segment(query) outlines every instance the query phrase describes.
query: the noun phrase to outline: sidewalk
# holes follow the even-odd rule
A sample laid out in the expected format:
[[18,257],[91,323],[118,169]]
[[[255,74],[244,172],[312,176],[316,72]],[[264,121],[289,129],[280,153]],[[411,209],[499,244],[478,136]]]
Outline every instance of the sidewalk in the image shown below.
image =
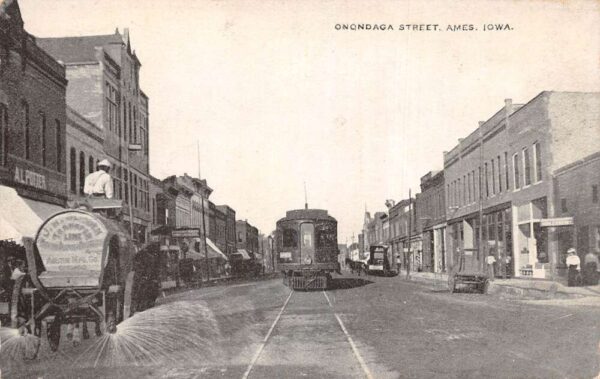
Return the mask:
[[[539,279],[510,278],[512,279],[495,279],[489,283],[488,294],[505,294],[547,299],[564,298],[600,297],[600,285],[579,287],[569,287],[559,282]],[[410,274],[410,280],[416,281],[433,283],[447,288],[448,278],[447,273],[414,272]],[[405,280],[405,271],[398,275]]]

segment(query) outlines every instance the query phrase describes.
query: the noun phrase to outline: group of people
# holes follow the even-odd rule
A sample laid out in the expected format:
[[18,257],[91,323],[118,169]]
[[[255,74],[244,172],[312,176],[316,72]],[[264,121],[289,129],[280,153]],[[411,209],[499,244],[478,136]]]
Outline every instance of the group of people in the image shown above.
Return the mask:
[[594,252],[590,251],[584,256],[583,267],[581,264],[581,260],[574,248],[570,248],[567,252],[566,265],[568,269],[568,286],[597,285],[599,280],[599,276],[600,262],[599,263],[600,248],[596,248]]

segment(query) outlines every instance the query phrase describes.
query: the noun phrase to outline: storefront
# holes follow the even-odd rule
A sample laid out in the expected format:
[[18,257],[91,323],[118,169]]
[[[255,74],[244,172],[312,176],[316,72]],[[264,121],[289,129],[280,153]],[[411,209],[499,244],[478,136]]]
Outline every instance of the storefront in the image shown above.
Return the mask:
[[[514,231],[515,235],[514,242],[515,246],[514,268],[515,272],[518,276],[538,278],[546,278],[551,271],[550,267],[549,232],[549,228],[542,226],[542,220],[547,218],[547,202],[545,197],[523,204],[517,205],[513,205],[513,216],[515,223]],[[563,236],[559,239],[559,243],[564,243],[569,241]]]

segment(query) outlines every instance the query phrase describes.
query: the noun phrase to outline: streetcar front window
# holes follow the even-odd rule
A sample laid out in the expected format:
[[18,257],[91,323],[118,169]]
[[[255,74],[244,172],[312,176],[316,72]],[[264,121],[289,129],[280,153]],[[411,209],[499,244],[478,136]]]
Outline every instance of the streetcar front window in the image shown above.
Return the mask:
[[316,238],[317,248],[321,249],[326,248],[332,248],[337,247],[336,228],[332,225],[326,224],[324,225],[320,225],[316,231]]
[[283,247],[286,248],[297,248],[298,244],[298,234],[296,230],[294,229],[284,229],[283,232]]

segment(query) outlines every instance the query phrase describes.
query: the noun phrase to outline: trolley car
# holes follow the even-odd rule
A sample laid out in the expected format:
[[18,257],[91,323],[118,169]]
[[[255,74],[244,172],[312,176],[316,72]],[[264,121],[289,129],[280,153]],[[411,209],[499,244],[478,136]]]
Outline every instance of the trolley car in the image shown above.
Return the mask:
[[276,261],[277,269],[284,274],[284,283],[294,289],[326,289],[331,278],[331,272],[340,272],[340,266],[337,257],[339,252],[337,245],[337,221],[324,210],[316,209],[287,210],[286,217],[279,220],[276,225],[276,247],[277,257]]
[[393,261],[393,257],[389,248],[387,245],[371,245],[370,248],[367,264],[368,273],[371,274],[375,273],[387,276],[391,275],[393,266],[392,261]]
[[119,222],[99,214],[77,209],[72,209],[57,213],[46,220],[39,229],[34,239],[24,239],[29,273],[17,279],[14,284],[10,312],[11,326],[18,329],[21,334],[32,333],[41,338],[42,323],[46,324],[46,332],[50,348],[54,351],[58,349],[63,324],[84,323],[83,337],[88,338],[87,321],[95,322],[97,335],[116,332],[118,324],[134,313],[136,307],[140,310],[152,305],[155,299],[148,299],[148,279],[153,276],[140,271],[137,275],[133,268],[135,249],[128,235]]

